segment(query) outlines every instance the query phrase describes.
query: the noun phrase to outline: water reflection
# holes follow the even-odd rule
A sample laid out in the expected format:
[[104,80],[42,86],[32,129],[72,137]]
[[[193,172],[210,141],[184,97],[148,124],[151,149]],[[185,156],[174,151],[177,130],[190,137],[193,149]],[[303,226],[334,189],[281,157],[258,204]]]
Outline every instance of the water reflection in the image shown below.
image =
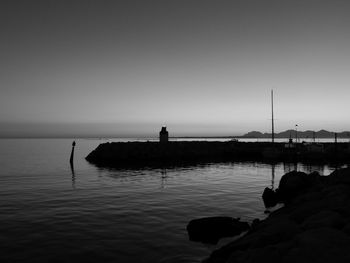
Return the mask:
[[314,164],[315,165],[304,164],[303,166],[303,170],[307,173],[315,172],[315,171],[319,173],[320,174],[324,174],[324,165],[320,165]]
[[74,163],[72,162],[70,162],[70,166],[72,178],[72,188],[75,189],[75,174]]
[[298,171],[298,163],[283,163],[283,165],[284,173],[288,173],[294,171]]
[[[300,171],[304,172],[308,174],[313,172],[317,172],[322,175],[329,175],[329,173],[338,168],[340,168],[338,167],[333,165],[315,164],[317,163],[312,164],[298,163],[283,163],[283,165],[284,173],[288,173],[294,171]],[[341,167],[345,167],[345,165],[341,166]]]
[[272,164],[271,167],[271,188],[273,191],[274,187],[275,175],[275,164]]
[[166,184],[167,174],[167,170],[166,168],[162,168],[161,173],[161,189],[164,189]]

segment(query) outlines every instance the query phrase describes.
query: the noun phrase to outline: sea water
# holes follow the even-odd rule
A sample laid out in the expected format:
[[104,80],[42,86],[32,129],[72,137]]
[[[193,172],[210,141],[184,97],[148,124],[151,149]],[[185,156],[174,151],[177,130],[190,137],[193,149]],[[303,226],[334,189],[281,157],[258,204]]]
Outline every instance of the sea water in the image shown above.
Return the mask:
[[84,160],[86,156],[101,143],[108,141],[124,141],[136,139],[77,139],[73,169],[69,164],[72,139],[0,139],[0,262],[199,262],[211,254],[210,252],[233,239],[225,239],[215,246],[189,241],[186,229],[187,223],[192,219],[210,216],[223,216],[240,217],[243,222],[265,217],[261,195],[265,187],[277,187],[280,179],[284,173],[294,170],[309,172],[317,171],[326,176],[334,169],[328,166],[308,166],[300,164],[285,164],[281,163],[273,165],[253,162],[213,163],[195,166],[175,167],[164,169],[147,168],[139,169],[104,169],[96,167]]

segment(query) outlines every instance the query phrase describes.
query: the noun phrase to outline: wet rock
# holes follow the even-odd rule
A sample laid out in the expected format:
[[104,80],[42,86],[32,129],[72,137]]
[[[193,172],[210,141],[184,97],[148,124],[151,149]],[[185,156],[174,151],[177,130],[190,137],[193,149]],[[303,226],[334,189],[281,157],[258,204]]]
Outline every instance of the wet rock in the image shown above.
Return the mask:
[[199,241],[205,243],[216,244],[220,238],[233,236],[238,235],[245,231],[249,230],[249,224],[246,222],[242,222],[237,219],[229,217],[206,217],[208,218],[203,218],[191,220],[187,226],[187,230],[191,241]]

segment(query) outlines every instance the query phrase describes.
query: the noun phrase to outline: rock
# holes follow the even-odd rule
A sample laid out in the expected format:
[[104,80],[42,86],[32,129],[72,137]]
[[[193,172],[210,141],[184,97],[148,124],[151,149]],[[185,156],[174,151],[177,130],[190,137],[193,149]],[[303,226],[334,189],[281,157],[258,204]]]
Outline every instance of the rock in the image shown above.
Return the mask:
[[289,213],[289,218],[293,220],[298,223],[302,224],[307,218],[322,210],[327,209],[327,205],[324,204],[323,200],[312,200],[314,201],[309,201],[302,204],[298,204],[298,205],[292,207],[291,211]]
[[252,263],[256,262],[263,263],[261,262],[276,263],[280,263],[282,258],[282,254],[278,249],[278,248],[272,246],[268,246],[270,247],[262,248],[250,249],[245,251],[241,251],[239,250],[232,254],[228,260],[226,261],[229,263]]
[[306,187],[306,181],[305,179],[306,175],[305,173],[293,171],[282,176],[281,180],[280,181],[278,191],[277,191],[280,196],[282,200],[287,201],[294,197],[298,194],[302,192]]
[[249,230],[249,224],[246,222],[240,222],[239,219],[235,219],[230,217],[208,217],[204,218],[191,220],[187,226],[187,230],[191,241],[198,241],[206,243],[216,244],[220,238],[233,236],[238,235],[245,231]]
[[261,220],[257,218],[252,221],[251,228],[252,230],[256,230],[259,225],[261,221]]
[[255,220],[252,225],[251,230],[245,235],[219,249],[214,251],[206,262],[213,263],[248,263],[275,262],[290,263],[299,262],[303,263],[320,262],[350,262],[350,216],[350,169],[342,169],[329,176],[320,176],[316,173],[307,174],[295,172],[285,174],[280,181],[279,189],[272,193],[272,189],[265,189],[263,196],[269,200],[271,194],[273,200],[275,193],[285,203],[284,207],[274,211],[265,219],[260,221]]
[[333,172],[329,175],[330,180],[333,182],[337,183],[350,184],[350,168],[345,168],[343,169],[338,169]]
[[280,179],[279,187],[276,191],[279,201],[287,202],[293,199],[299,195],[306,193],[307,190],[318,185],[323,181],[321,176],[316,172],[311,173],[308,175],[302,172],[293,171],[282,176],[281,181]]
[[298,224],[287,218],[282,217],[277,219],[273,218],[261,223],[256,227],[256,231],[254,233],[254,237],[252,234],[249,240],[250,246],[252,248],[256,248],[268,246],[273,245],[290,240],[290,239],[302,231],[298,225]]
[[316,229],[312,229],[301,233],[294,239],[295,247],[285,254],[284,261],[282,261],[288,263],[301,262],[337,262],[337,263],[350,261],[350,237],[338,230],[330,228],[320,228]]
[[272,207],[276,205],[278,201],[277,195],[275,191],[267,187],[264,190],[262,197],[263,199],[264,204],[266,208]]
[[347,224],[343,227],[342,232],[350,236],[350,223]]
[[324,210],[315,214],[314,214],[306,219],[302,225],[303,229],[308,229],[324,227],[331,227],[340,229],[344,226],[346,222],[345,221],[341,216],[339,213],[332,211],[328,210]]

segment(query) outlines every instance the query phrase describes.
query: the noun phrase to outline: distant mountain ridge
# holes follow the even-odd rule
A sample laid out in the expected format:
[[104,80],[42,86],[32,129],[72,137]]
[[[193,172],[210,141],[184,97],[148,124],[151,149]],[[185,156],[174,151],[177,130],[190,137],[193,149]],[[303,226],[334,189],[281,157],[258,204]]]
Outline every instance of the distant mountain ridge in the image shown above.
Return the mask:
[[[298,131],[298,138],[313,138],[315,135],[315,138],[334,138],[335,134],[335,132],[334,132],[329,131],[321,129],[323,130],[315,131],[308,130],[306,131]],[[262,133],[258,131],[252,131],[243,135],[242,138],[271,138],[271,133]],[[288,138],[290,137],[295,138],[296,136],[296,130],[291,130],[291,129],[279,133],[275,133],[275,138]],[[348,131],[344,131],[342,132],[337,132],[337,137],[340,138],[350,138],[350,132]]]

